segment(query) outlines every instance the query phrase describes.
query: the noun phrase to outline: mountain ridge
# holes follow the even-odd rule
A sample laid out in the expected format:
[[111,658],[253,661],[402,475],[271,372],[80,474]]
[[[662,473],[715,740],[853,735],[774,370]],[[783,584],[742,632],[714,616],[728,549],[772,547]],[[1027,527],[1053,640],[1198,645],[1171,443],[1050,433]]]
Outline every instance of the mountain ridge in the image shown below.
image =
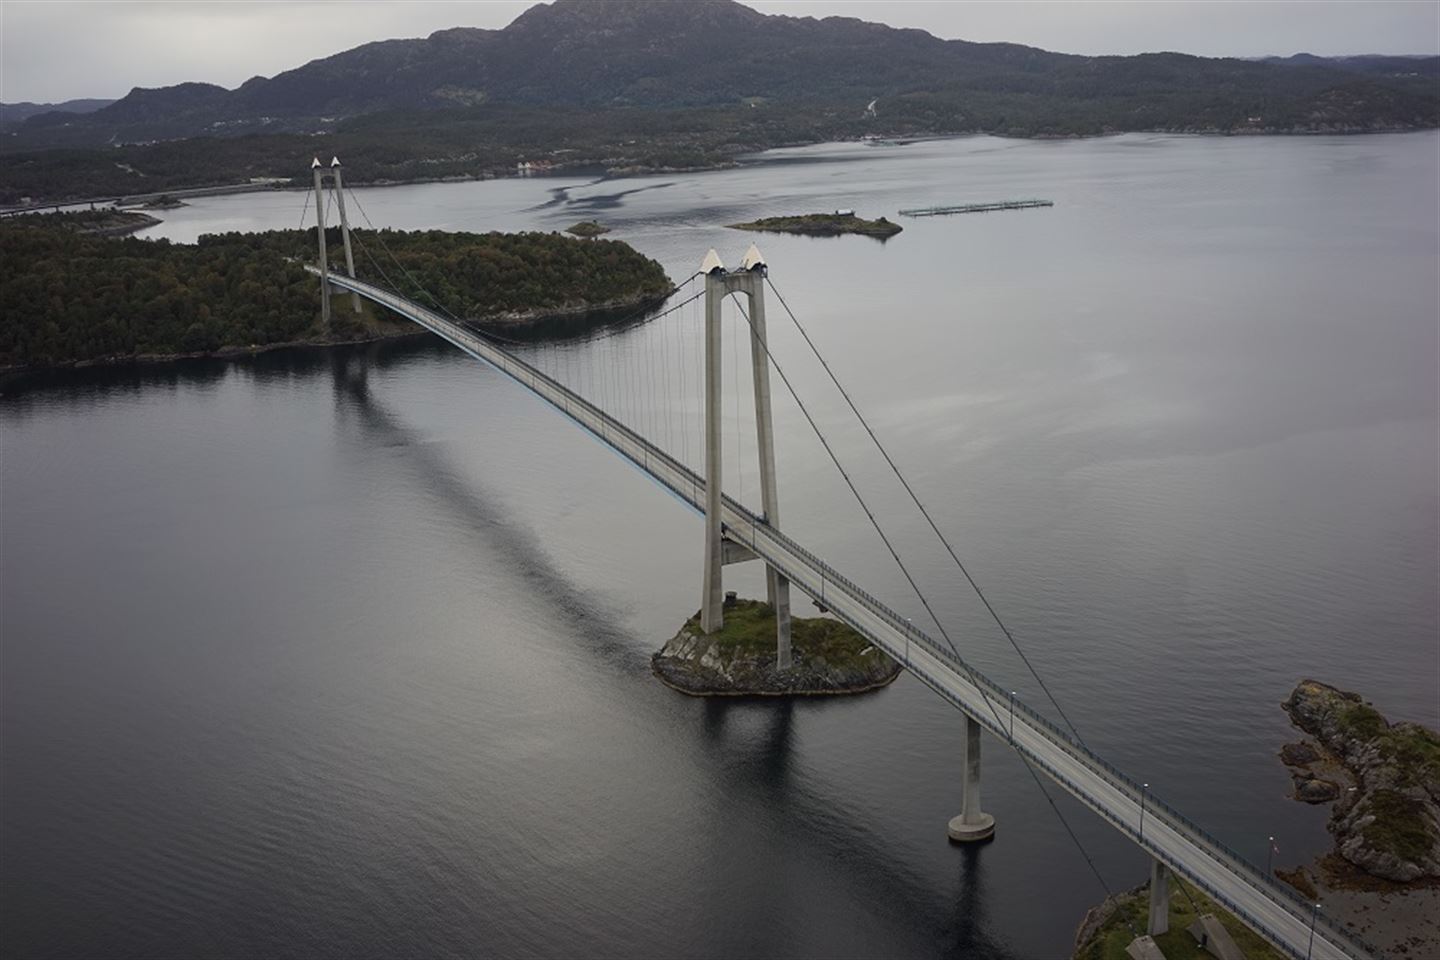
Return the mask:
[[[924,31],[841,17],[814,18],[763,14],[732,0],[658,4],[635,0],[557,0],[527,9],[502,30],[452,27],[422,38],[378,40],[266,77],[254,77],[232,90],[200,82],[133,91],[114,103],[84,116],[42,115],[20,123],[6,151],[264,132],[321,132],[348,118],[397,109],[426,111],[496,102],[545,106],[674,108],[731,105],[746,101],[863,105],[873,98],[917,97],[946,100],[963,119],[968,101],[987,98],[1072,100],[1086,105],[1104,130],[1147,129],[1145,111],[1134,110],[1141,98],[1167,112],[1222,126],[1194,103],[1201,92],[1234,104],[1228,121],[1279,111],[1290,122],[1377,124],[1389,128],[1437,125],[1440,110],[1431,67],[1421,58],[1414,76],[1394,77],[1393,58],[1342,58],[1349,66],[1321,63],[1305,54],[1271,60],[1213,59],[1174,53],[1090,57],[1013,44],[940,39]],[[1068,133],[1041,115],[1022,123],[1037,132]],[[1340,106],[1330,92],[1348,90]]]

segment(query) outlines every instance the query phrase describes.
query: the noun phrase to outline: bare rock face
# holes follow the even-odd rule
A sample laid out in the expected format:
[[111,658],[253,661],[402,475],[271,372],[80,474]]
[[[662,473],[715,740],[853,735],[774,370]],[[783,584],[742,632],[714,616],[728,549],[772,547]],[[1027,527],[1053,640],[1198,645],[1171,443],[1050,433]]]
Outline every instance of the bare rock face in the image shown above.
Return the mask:
[[1281,759],[1287,766],[1304,767],[1321,759],[1321,754],[1311,742],[1303,741],[1282,746],[1280,753]]
[[[1418,724],[1388,722],[1358,695],[1309,679],[1302,681],[1283,705],[1295,725],[1316,738],[1323,750],[1333,755],[1353,776],[1358,787],[1352,792],[1306,773],[1296,775],[1296,797],[1311,803],[1339,799],[1329,824],[1341,856],[1372,875],[1399,882],[1440,877],[1440,735]],[[1304,754],[1287,745],[1281,756],[1288,763]],[[1321,797],[1333,786],[1335,796]]]
[[1301,776],[1295,776],[1294,781],[1295,799],[1312,804],[1326,803],[1336,800],[1340,793],[1340,785],[1330,780]]

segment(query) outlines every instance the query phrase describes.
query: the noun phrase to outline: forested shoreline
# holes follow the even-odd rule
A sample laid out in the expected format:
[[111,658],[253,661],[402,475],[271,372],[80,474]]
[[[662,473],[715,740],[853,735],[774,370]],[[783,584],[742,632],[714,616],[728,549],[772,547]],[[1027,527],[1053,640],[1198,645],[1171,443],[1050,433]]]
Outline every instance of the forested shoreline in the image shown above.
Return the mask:
[[[92,213],[16,217],[0,224],[0,368],[35,367],[113,360],[217,353],[286,344],[351,342],[410,331],[409,325],[383,311],[334,309],[329,330],[321,326],[317,280],[301,265],[315,250],[315,230],[203,235],[196,244],[98,236],[76,228]],[[546,233],[486,234],[388,231],[371,235],[377,249],[364,248],[356,268],[360,277],[396,287],[411,296],[434,297],[449,313],[478,322],[542,317],[596,307],[660,300],[672,289],[661,265],[618,241],[585,241]],[[393,255],[390,271],[376,269]]]

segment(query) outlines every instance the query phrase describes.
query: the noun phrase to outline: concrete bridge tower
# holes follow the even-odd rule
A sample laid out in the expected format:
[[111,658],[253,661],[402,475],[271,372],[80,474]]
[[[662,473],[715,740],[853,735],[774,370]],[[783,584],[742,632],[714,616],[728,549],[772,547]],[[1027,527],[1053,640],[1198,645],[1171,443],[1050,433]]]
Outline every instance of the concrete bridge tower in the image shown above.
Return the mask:
[[[710,249],[701,266],[706,286],[704,408],[705,417],[706,523],[704,574],[701,611],[701,629],[708,634],[723,626],[723,601],[722,566],[756,558],[742,543],[725,537],[721,521],[722,493],[722,434],[721,430],[722,390],[722,309],[724,298],[735,292],[746,296],[750,330],[752,372],[762,499],[762,520],[778,529],[779,519],[764,293],[767,266],[756,245],[750,245],[738,272],[727,272],[716,251]],[[767,565],[767,598],[776,616],[778,669],[788,669],[792,664],[789,591],[789,582],[775,567]]]
[[323,192],[323,168],[317,156],[312,163],[316,209],[318,244],[318,264],[320,273],[321,289],[322,323],[328,332],[330,326],[330,291],[326,237],[326,227],[324,214],[325,206]]
[[[318,234],[318,263],[321,279],[322,324],[329,330],[331,312],[330,297],[332,292],[329,280],[328,254],[326,234],[324,189],[325,185],[324,169],[317,156],[312,163]],[[354,280],[355,274],[351,241],[345,202],[340,160],[334,156],[330,167],[341,226],[347,275]],[[362,310],[359,294],[351,290],[353,311],[359,314]]]
[[[352,279],[356,279],[352,250],[341,170],[341,163],[337,156],[332,158],[331,169],[338,212],[340,218],[347,274]],[[358,314],[362,308],[359,294],[352,290],[351,295],[354,312]]]

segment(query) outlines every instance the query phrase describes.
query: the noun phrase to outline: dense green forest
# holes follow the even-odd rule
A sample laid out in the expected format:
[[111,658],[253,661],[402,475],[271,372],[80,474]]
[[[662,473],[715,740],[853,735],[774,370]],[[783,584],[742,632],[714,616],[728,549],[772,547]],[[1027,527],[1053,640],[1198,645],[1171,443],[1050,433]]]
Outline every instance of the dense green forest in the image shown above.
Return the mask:
[[[531,317],[662,299],[674,289],[661,266],[619,240],[579,240],[556,233],[470,234],[437,231],[407,232],[384,230],[365,234],[363,255],[357,259],[356,268],[359,277],[394,287],[428,304],[431,296],[454,315],[483,320],[516,316]],[[390,253],[401,270],[388,265]]]
[[[357,316],[336,299],[330,331],[321,328],[317,280],[300,265],[315,250],[315,230],[203,236],[193,245],[157,240],[105,238],[75,228],[87,218],[103,215],[89,213],[18,217],[0,224],[0,367],[56,364],[118,358],[203,353],[295,342],[340,342],[409,331],[409,325],[369,309]],[[539,316],[594,305],[662,299],[672,288],[661,266],[618,241],[582,241],[552,233],[484,234],[385,231],[361,241],[360,277],[386,283],[374,264],[391,263],[386,247],[405,270],[386,269],[399,289],[416,297],[419,282],[451,313],[478,320],[516,314]],[[328,237],[338,251],[338,231]]]

